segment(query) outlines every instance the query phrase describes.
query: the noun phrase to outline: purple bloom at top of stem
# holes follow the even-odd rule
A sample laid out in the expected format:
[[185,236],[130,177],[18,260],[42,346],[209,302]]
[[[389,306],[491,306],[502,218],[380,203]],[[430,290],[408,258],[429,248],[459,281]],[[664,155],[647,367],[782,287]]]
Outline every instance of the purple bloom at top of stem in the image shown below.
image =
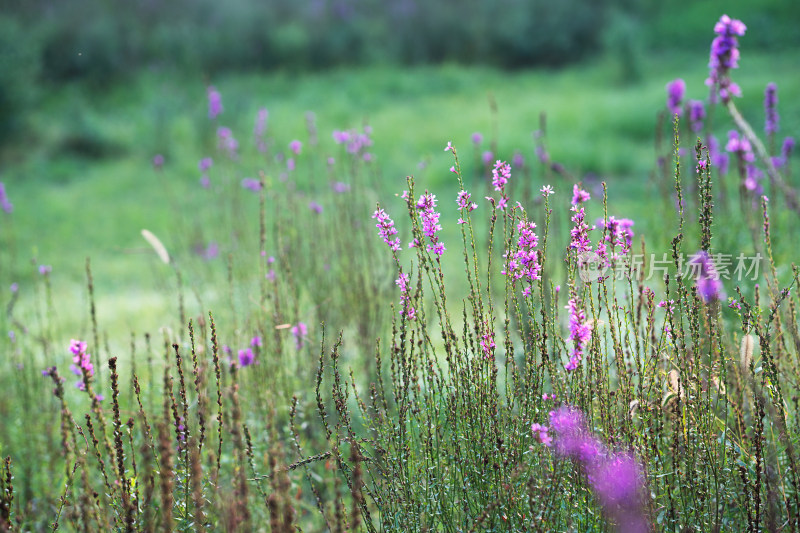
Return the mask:
[[712,165],[717,168],[720,174],[726,174],[728,170],[729,160],[729,156],[724,151],[720,150],[719,142],[715,136],[712,135],[708,137],[707,141],[709,157]]
[[262,347],[262,340],[260,336],[256,335],[251,339],[250,343],[251,347]]
[[792,137],[786,137],[782,145],[781,154],[784,160],[784,164],[788,161],[791,156],[792,151],[795,145],[795,139]]
[[262,187],[262,183],[258,180],[253,178],[244,178],[241,182],[241,186],[251,191],[256,192],[260,191]]
[[578,254],[592,251],[591,241],[588,236],[588,232],[594,229],[593,225],[591,229],[585,221],[585,212],[584,208],[574,204],[570,209],[575,213],[571,219],[574,225],[571,231],[571,237],[570,248],[575,249]]
[[81,340],[71,339],[69,350],[73,355],[72,359],[73,363],[70,368],[74,374],[85,376],[84,380],[77,383],[75,386],[81,390],[85,390],[86,386],[85,380],[94,375],[94,368],[90,360],[91,355],[86,352],[87,344]]
[[510,178],[511,168],[509,164],[501,160],[497,160],[492,171],[492,183],[496,191],[504,191],[504,188]]
[[416,208],[422,211],[420,217],[422,221],[422,231],[429,239],[428,250],[440,257],[446,249],[439,239],[437,233],[443,229],[439,223],[440,213],[435,211],[436,203],[436,196],[427,192],[419,197],[419,199],[416,204]]
[[299,321],[296,325],[291,328],[291,333],[295,339],[295,343],[296,349],[300,350],[304,344],[304,340],[308,332],[308,329],[305,323]]
[[153,158],[153,165],[156,170],[160,169],[163,167],[165,160],[164,156],[161,154],[156,154]]
[[390,238],[398,233],[397,229],[394,226],[394,222],[382,208],[377,208],[372,217],[378,220],[376,226],[379,230],[379,236],[383,239],[384,243],[388,244],[393,251],[397,251],[401,250],[399,238],[391,239]]
[[13,210],[13,206],[9,200],[3,182],[0,182],[0,209],[7,213],[11,213]]
[[570,361],[565,365],[565,369],[569,371],[575,370],[582,359],[584,349],[591,339],[592,328],[592,324],[587,321],[584,311],[577,296],[573,292],[572,296],[565,307],[569,312],[569,323],[570,333],[567,340],[573,340],[573,349],[571,353]]
[[492,151],[484,151],[481,156],[483,164],[486,166],[489,166],[494,158],[494,155]]
[[[540,278],[541,265],[538,260],[538,252],[536,249],[538,245],[538,235],[533,231],[537,226],[534,222],[528,222],[523,220],[518,223],[517,228],[519,232],[519,236],[515,248],[505,253],[504,256],[507,260],[506,267],[500,274],[513,276],[514,281],[525,278],[530,283]],[[530,285],[523,290],[523,295],[529,296],[531,293]]]
[[457,199],[457,203],[460,209],[467,209],[469,213],[474,210],[478,207],[476,203],[470,202],[471,194],[466,191],[461,190],[458,194]]
[[478,132],[474,132],[471,137],[472,142],[476,145],[480,145],[482,142],[483,138],[482,134]]
[[590,194],[586,191],[581,188],[578,184],[575,184],[573,188],[573,197],[571,201],[572,205],[575,206],[586,201],[590,200]]
[[679,78],[670,82],[666,85],[667,95],[667,107],[673,115],[681,116],[683,111],[682,104],[686,89],[686,85],[684,79]]
[[229,157],[234,158],[236,157],[236,153],[238,149],[238,141],[233,137],[232,130],[227,127],[219,127],[217,131],[218,143],[218,148],[227,153]]
[[718,300],[723,298],[722,284],[718,273],[711,257],[706,250],[701,250],[694,255],[688,262],[689,268],[694,272],[695,276],[698,293],[702,300],[706,303]]
[[238,351],[238,359],[240,367],[246,367],[251,365],[254,361],[255,356],[252,348],[249,347]]
[[730,130],[728,136],[728,141],[725,149],[730,152],[736,153],[747,162],[753,162],[755,159],[755,154],[753,153],[752,146],[745,136],[740,136],[738,130]]
[[[609,266],[611,262],[622,257],[630,251],[634,234],[633,230],[631,229],[634,224],[632,220],[624,218],[618,220],[615,216],[610,216],[607,221],[601,219],[600,224],[605,231],[602,239],[597,246],[597,253],[605,262]],[[615,251],[617,247],[621,248],[619,252]]]
[[213,159],[210,157],[204,157],[200,161],[199,160],[198,167],[201,172],[205,172],[210,168],[213,166]]
[[257,112],[255,124],[254,129],[254,134],[258,139],[263,138],[266,132],[268,116],[269,114],[267,108],[260,108]]
[[738,85],[730,80],[729,71],[738,67],[739,52],[737,36],[744,36],[747,27],[739,20],[733,19],[723,14],[719,21],[715,24],[714,31],[717,35],[712,42],[709,63],[710,73],[705,83],[711,88],[712,103],[718,95],[724,103],[729,101],[732,96],[741,96],[741,91]]
[[310,209],[315,212],[315,213],[320,214],[324,211],[322,205],[315,201],[310,201],[308,205],[309,209]]
[[302,142],[298,140],[294,140],[289,143],[289,148],[294,154],[298,155],[301,153],[302,147]]
[[771,82],[766,85],[764,99],[765,117],[765,131],[769,136],[778,132],[778,123],[779,119],[777,111],[778,96],[777,95],[777,85]]
[[524,157],[518,150],[514,155],[512,159],[512,163],[514,167],[518,168],[522,168],[524,165]]
[[688,102],[689,114],[689,120],[692,131],[696,133],[700,132],[703,128],[703,120],[705,119],[706,115],[705,107],[703,102],[699,100],[691,100]]
[[215,87],[211,86],[207,87],[208,107],[208,115],[209,119],[215,119],[218,115],[222,113],[223,109],[221,98],[221,94],[217,91]]
[[52,272],[52,267],[49,265],[39,265],[38,270],[38,272],[42,275],[46,276]]

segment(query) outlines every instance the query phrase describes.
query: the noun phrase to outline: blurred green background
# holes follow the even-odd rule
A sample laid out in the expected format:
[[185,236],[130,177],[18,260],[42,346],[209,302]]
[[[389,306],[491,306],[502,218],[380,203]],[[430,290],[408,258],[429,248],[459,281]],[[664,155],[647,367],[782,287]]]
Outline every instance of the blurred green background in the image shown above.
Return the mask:
[[[0,16],[0,177],[15,208],[11,215],[0,213],[0,280],[4,285],[38,279],[37,264],[52,265],[57,296],[81,293],[85,257],[92,257],[101,294],[134,287],[138,296],[113,304],[137,307],[159,299],[142,290],[143,271],[141,227],[154,231],[176,255],[195,253],[191,235],[175,235],[198,224],[193,215],[210,206],[199,190],[197,160],[214,153],[216,126],[230,126],[242,143],[250,145],[256,110],[267,107],[274,144],[284,149],[293,138],[308,141],[307,112],[314,112],[321,142],[314,155],[323,158],[335,151],[330,131],[370,124],[374,129],[376,192],[384,202],[405,187],[405,175],[415,174],[421,188],[435,189],[443,198],[456,188],[443,147],[449,139],[459,146],[466,172],[479,175],[481,150],[508,161],[518,152],[532,168],[536,160],[533,133],[547,115],[547,147],[554,161],[561,162],[578,179],[608,180],[610,201],[623,214],[637,217],[637,232],[646,233],[663,221],[653,203],[654,141],[668,81],[681,76],[687,81],[687,98],[705,99],[708,53],[714,24],[724,12],[747,23],[737,80],[745,91],[739,107],[756,126],[763,122],[762,97],[765,84],[775,80],[780,88],[781,135],[798,135],[800,113],[791,103],[800,92],[800,2],[789,0],[744,1],[548,0],[267,0],[127,0],[4,0]],[[235,177],[257,176],[267,165],[251,147],[231,174]],[[215,122],[207,118],[206,88],[211,84],[221,92],[225,111]],[[485,144],[473,148],[471,134],[482,132]],[[722,136],[728,124],[720,115],[715,128]],[[164,155],[164,168],[152,167],[155,154]],[[532,173],[537,189],[549,177]]]

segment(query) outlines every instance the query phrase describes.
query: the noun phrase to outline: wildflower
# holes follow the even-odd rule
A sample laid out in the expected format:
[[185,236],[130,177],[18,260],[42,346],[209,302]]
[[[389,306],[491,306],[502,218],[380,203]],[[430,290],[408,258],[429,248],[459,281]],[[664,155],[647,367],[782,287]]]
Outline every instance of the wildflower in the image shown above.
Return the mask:
[[301,350],[304,344],[304,339],[307,334],[308,330],[306,324],[302,322],[298,322],[298,323],[290,329],[291,333],[295,339],[296,350]]
[[210,157],[205,157],[200,160],[198,164],[198,169],[199,167],[200,172],[205,172],[213,166],[213,159]]
[[11,213],[13,210],[13,206],[10,202],[7,195],[4,184],[0,181],[0,209],[7,213]]
[[302,145],[301,141],[298,140],[294,140],[289,143],[289,148],[294,154],[298,155],[301,153]]
[[489,329],[487,325],[487,330],[483,335],[481,340],[479,344],[481,348],[484,353],[485,358],[492,358],[494,350],[496,346],[494,339],[495,334],[493,330]]
[[729,163],[729,155],[719,149],[719,142],[715,136],[711,135],[707,140],[709,158],[712,165],[719,169],[719,174],[727,174]]
[[440,213],[435,211],[437,201],[435,195],[427,193],[427,190],[425,194],[421,195],[415,207],[421,211],[420,217],[422,221],[422,231],[429,239],[429,243],[427,249],[440,257],[446,249],[443,243],[441,243],[437,234],[443,228],[439,223]]
[[702,300],[706,303],[712,302],[722,298],[722,284],[718,273],[710,256],[704,249],[697,253],[689,260],[688,265],[694,272],[696,281],[697,290]]
[[552,438],[548,435],[549,427],[535,423],[531,424],[531,430],[534,437],[537,441],[546,446],[549,447],[552,445]]
[[[605,233],[602,239],[597,246],[597,254],[608,266],[612,262],[628,254],[631,248],[634,233],[631,228],[635,223],[631,220],[626,218],[618,219],[612,216],[605,220],[601,220],[601,225],[605,229]],[[615,251],[619,246],[620,252]]]
[[700,132],[703,128],[703,120],[705,119],[706,115],[705,107],[703,102],[699,100],[691,100],[688,102],[689,114],[689,121],[692,131],[696,133]]
[[668,97],[667,98],[667,107],[673,115],[682,115],[682,101],[685,94],[686,87],[685,80],[678,78],[668,83],[666,87]]
[[217,129],[218,144],[218,148],[227,153],[229,157],[233,159],[236,158],[236,153],[238,149],[238,141],[234,138],[231,129],[223,126]]
[[308,205],[309,209],[310,209],[316,213],[320,215],[323,211],[323,207],[318,203],[314,201],[310,201]]
[[223,109],[220,93],[212,86],[207,87],[208,107],[208,115],[209,119],[214,120],[218,115],[222,113]]
[[453,148],[451,141],[449,141],[448,140],[447,145],[444,149],[445,153],[446,152],[454,149]]
[[455,166],[451,166],[449,170],[450,170],[451,173],[457,173]]
[[504,192],[504,188],[510,178],[511,167],[505,161],[497,160],[492,171],[492,183],[496,191]]
[[573,206],[577,206],[579,204],[590,200],[590,196],[588,192],[584,190],[576,183],[573,188],[573,197],[571,202]]
[[252,348],[248,347],[249,348],[243,349],[238,351],[238,357],[239,365],[242,367],[250,366],[254,361],[255,356]]
[[82,380],[75,384],[79,390],[85,390],[88,379],[94,375],[94,367],[90,360],[91,355],[86,352],[87,346],[86,342],[74,339],[71,339],[69,350],[73,355],[72,359],[73,363],[70,367],[71,371],[76,375],[83,376]]
[[400,272],[398,279],[395,282],[401,290],[401,297],[400,302],[401,306],[400,315],[405,315],[409,320],[413,320],[416,316],[415,310],[410,303],[410,296],[408,282],[409,284],[409,275]]
[[457,199],[457,203],[461,211],[465,209],[469,212],[475,210],[478,206],[475,202],[470,202],[471,194],[466,191],[461,190],[458,194]]
[[[536,280],[540,279],[541,264],[539,262],[538,250],[536,250],[538,243],[538,236],[533,231],[536,227],[535,222],[520,221],[516,227],[519,232],[519,236],[515,248],[507,252],[504,256],[507,260],[506,268],[500,273],[513,276],[515,282],[518,280],[523,279],[531,284]],[[523,295],[528,296],[532,293],[529,285],[523,291]]]
[[540,190],[540,192],[545,198],[554,193],[554,190],[551,185],[544,185]]
[[333,183],[331,187],[334,192],[341,194],[349,191],[350,189],[350,185],[346,183],[340,181],[336,181],[338,182]]
[[592,251],[591,241],[588,236],[588,232],[596,228],[592,225],[591,229],[585,221],[585,211],[583,207],[578,208],[577,204],[571,207],[571,211],[575,213],[570,220],[575,224],[571,230],[571,237],[570,248],[575,250],[579,254]]
[[394,222],[382,208],[378,208],[374,213],[372,217],[378,220],[376,226],[379,230],[379,236],[383,239],[384,243],[388,244],[393,251],[397,251],[401,250],[399,237],[391,241],[390,238],[398,233],[397,229],[394,226]]
[[262,340],[260,336],[253,336],[250,342],[251,347],[255,348],[258,347],[262,347]]
[[10,290],[12,294],[14,294],[18,292],[19,288],[19,286],[17,282],[15,282],[10,285]]
[[257,139],[261,139],[265,135],[267,127],[268,114],[268,110],[265,108],[260,108],[257,112],[255,124],[254,129],[254,134]]
[[771,82],[766,86],[764,98],[765,118],[765,132],[769,135],[774,135],[778,130],[778,123],[779,119],[776,106],[778,101],[777,90],[776,84]]
[[484,151],[481,157],[484,165],[489,166],[494,158],[494,156],[493,152],[489,151]]
[[476,132],[472,134],[471,139],[472,141],[476,146],[481,144],[483,139],[482,133]]
[[724,14],[714,27],[714,31],[717,35],[712,42],[709,63],[710,73],[705,83],[711,88],[712,103],[719,96],[723,102],[728,102],[732,96],[741,96],[741,91],[738,85],[730,80],[729,71],[738,67],[739,52],[737,36],[743,36],[747,28],[740,20],[732,19]]
[[164,156],[161,154],[156,154],[153,158],[152,162],[155,169],[160,169],[163,167],[165,160]]
[[524,165],[524,159],[523,155],[519,152],[517,151],[514,155],[512,161],[513,166],[517,168],[522,168]]
[[582,359],[584,349],[588,344],[591,338],[592,326],[586,319],[585,313],[573,288],[572,292],[572,296],[565,307],[569,312],[569,325],[570,333],[567,339],[573,341],[573,349],[571,353],[569,362],[565,365],[565,369],[569,371],[573,371],[577,369],[578,365]]
[[210,241],[207,246],[203,247],[201,244],[195,251],[205,260],[210,260],[216,258],[219,254],[219,245],[214,241]]
[[200,181],[201,186],[205,189],[208,189],[210,186],[210,178],[206,175],[205,174],[201,176]]
[[252,178],[244,178],[241,182],[241,187],[245,188],[254,192],[259,192],[262,188],[262,184],[259,180]]

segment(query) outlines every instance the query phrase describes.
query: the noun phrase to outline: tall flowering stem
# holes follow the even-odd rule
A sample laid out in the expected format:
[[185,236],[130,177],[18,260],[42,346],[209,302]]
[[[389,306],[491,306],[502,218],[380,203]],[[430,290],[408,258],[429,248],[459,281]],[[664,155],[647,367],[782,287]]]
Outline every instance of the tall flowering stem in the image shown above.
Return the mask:
[[566,340],[573,342],[573,348],[570,354],[570,359],[565,365],[565,369],[570,372],[576,370],[582,360],[584,352],[591,338],[592,329],[592,325],[588,322],[580,300],[573,285],[570,290],[571,296],[565,308],[569,313],[569,325],[570,333]]
[[747,27],[739,20],[733,19],[724,14],[714,27],[714,31],[717,35],[712,42],[711,47],[709,65],[710,71],[709,76],[706,80],[706,85],[711,88],[711,101],[715,103],[718,96],[724,103],[730,102],[732,96],[741,96],[741,90],[737,84],[730,80],[730,70],[738,68],[739,53],[737,36],[744,36]]

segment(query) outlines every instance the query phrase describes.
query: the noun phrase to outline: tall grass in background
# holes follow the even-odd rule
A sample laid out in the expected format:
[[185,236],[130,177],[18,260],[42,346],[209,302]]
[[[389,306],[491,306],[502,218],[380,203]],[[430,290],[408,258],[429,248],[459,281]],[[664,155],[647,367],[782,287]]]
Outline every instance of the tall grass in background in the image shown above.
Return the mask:
[[[165,187],[174,217],[170,236],[143,227],[143,241],[173,300],[174,318],[159,330],[112,339],[99,320],[93,275],[103,264],[86,261],[86,294],[70,303],[70,312],[87,317],[70,342],[59,329],[48,264],[36,264],[40,275],[29,289],[11,286],[0,325],[4,329],[0,441],[0,528],[9,530],[244,531],[602,530],[798,531],[797,384],[800,346],[792,246],[783,235],[800,208],[791,176],[792,143],[779,136],[776,92],[767,88],[762,136],[737,111],[732,71],[743,26],[722,18],[712,50],[711,102],[686,101],[686,83],[672,80],[658,131],[650,205],[663,213],[663,231],[643,239],[630,215],[610,208],[606,183],[574,179],[569,165],[550,156],[544,118],[535,136],[537,162],[505,161],[448,143],[440,148],[451,161],[435,160],[459,187],[449,198],[410,179],[392,202],[385,202],[368,124],[321,133],[310,115],[303,140],[284,138],[263,109],[246,132],[227,129],[224,95],[209,86],[205,152],[197,155],[197,193],[207,207],[187,216],[181,196]],[[13,188],[0,194],[6,222],[13,216]],[[727,112],[738,130],[725,134],[713,122]],[[757,271],[736,272],[738,256]],[[129,344],[126,354],[110,346]]]

